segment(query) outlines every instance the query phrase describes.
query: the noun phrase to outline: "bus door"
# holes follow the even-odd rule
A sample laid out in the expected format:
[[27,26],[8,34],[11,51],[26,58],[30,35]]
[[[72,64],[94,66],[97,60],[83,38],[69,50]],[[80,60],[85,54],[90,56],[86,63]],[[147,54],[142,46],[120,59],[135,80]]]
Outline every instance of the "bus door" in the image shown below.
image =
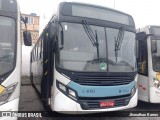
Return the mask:
[[148,94],[149,96],[148,88],[149,84],[148,69],[148,59],[147,44],[147,39],[143,40],[139,40],[138,43],[138,51],[139,49],[138,56],[138,85],[137,83],[138,87],[138,96],[140,100],[148,101]]
[[53,81],[53,77],[54,79],[53,74],[54,58],[53,48],[54,38],[51,38],[50,29],[50,28],[51,27],[49,23],[49,27],[46,29],[43,38],[44,36],[43,46],[44,50],[43,48],[43,76],[41,84],[41,93],[42,101],[43,101],[45,106],[51,105],[50,104],[51,92],[51,88]]

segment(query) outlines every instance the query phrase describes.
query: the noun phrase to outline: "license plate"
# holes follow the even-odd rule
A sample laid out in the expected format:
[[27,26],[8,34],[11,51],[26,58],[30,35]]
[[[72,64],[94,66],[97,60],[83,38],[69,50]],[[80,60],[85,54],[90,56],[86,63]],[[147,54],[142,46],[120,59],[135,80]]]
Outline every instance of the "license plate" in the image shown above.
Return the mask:
[[104,102],[100,102],[100,107],[113,107],[115,103],[113,102],[115,101],[102,101]]

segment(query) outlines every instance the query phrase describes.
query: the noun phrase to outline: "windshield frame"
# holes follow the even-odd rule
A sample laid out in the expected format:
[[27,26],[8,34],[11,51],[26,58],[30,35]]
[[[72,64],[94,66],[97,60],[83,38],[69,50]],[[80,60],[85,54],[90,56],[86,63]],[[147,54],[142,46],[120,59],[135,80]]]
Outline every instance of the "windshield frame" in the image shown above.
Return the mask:
[[7,72],[1,75],[0,76],[0,84],[13,72],[16,67],[17,61],[17,45],[18,39],[17,41],[18,36],[17,35],[18,31],[17,26],[17,19],[19,18],[15,17],[18,15],[16,13],[12,13],[15,15],[9,15],[11,14],[7,15],[2,15],[0,14],[1,17],[5,17],[13,20],[14,21],[14,25],[15,29],[14,27],[15,32],[14,37],[14,57],[13,61],[14,59],[13,64],[13,68]]
[[[117,26],[115,25],[111,27],[111,25],[105,25],[102,23],[101,25],[100,20],[98,24],[96,23],[92,23],[94,22],[89,20],[91,19],[85,18],[89,24],[90,25],[101,27],[105,28],[104,29],[105,34],[104,35],[106,42],[106,49],[107,51],[108,47],[107,43],[108,45],[107,41],[108,43],[107,37],[106,28],[111,28],[119,30],[120,29],[123,27],[125,28],[125,32],[129,32],[135,34],[136,34],[136,31],[134,27],[127,26],[122,24],[121,25],[118,23],[114,23],[118,25]],[[72,72],[88,73],[107,73],[105,72],[110,73],[136,73],[137,71],[137,67],[136,65],[135,70],[128,72],[117,72],[109,71],[109,67],[107,67],[107,71],[79,71],[67,69],[60,67],[58,61],[59,63],[60,58],[59,53],[60,50],[57,50],[55,54],[57,57],[55,58],[55,62],[56,66],[55,64],[56,69],[60,69],[65,71]],[[63,28],[62,27],[62,25],[59,25],[64,22],[68,23],[81,24],[83,24],[73,20],[70,21],[66,20],[68,21],[64,20],[59,20],[58,23],[59,26],[58,32],[59,33],[60,30],[59,29]],[[60,35],[58,34],[57,37],[60,41]],[[106,58],[108,58],[108,52],[106,52]],[[136,45],[136,39],[135,41],[135,47]],[[138,61],[135,61],[135,65],[137,62]],[[58,46],[58,41],[57,43],[57,48]],[[136,56],[135,54],[135,58],[136,60]],[[108,61],[107,64],[108,66]],[[110,23],[112,23],[111,21]]]

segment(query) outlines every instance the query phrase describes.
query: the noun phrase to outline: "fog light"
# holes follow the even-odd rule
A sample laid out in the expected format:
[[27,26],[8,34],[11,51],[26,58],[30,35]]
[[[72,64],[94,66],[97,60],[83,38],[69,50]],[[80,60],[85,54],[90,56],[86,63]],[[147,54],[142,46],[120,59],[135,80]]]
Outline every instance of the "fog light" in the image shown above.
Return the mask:
[[66,92],[66,87],[63,85],[59,83],[59,89],[60,89],[65,92]]
[[73,90],[69,89],[69,91],[68,91],[70,95],[76,97],[76,94]]

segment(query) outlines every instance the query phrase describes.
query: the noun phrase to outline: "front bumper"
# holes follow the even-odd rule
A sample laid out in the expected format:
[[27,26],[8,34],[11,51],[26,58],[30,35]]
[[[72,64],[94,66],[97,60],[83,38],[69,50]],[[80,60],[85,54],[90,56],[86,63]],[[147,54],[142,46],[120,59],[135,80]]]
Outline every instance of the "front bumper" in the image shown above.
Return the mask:
[[[0,111],[2,115],[3,113],[4,112],[10,112],[14,111],[17,112],[18,111],[19,99],[20,98],[17,98],[4,104],[0,106]],[[17,117],[1,117],[0,115],[0,120],[17,120]]]
[[118,107],[110,108],[98,109],[90,110],[86,110],[82,109],[80,104],[71,99],[62,93],[60,91],[53,100],[52,98],[51,104],[51,107],[53,111],[56,111],[61,113],[72,114],[81,114],[96,113],[101,112],[112,111],[116,111],[126,109],[132,108],[136,106],[137,105],[138,93],[136,89],[136,92],[132,98],[130,100],[128,104],[129,105]]

